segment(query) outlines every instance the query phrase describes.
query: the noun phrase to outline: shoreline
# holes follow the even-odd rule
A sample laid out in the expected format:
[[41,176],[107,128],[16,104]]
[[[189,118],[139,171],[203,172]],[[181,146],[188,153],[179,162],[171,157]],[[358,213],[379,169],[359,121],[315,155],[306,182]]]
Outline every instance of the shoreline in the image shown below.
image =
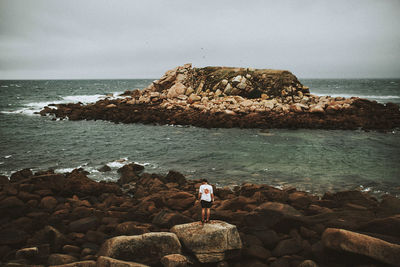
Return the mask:
[[[48,264],[87,261],[93,263],[99,258],[98,252],[107,239],[122,235],[138,235],[151,232],[169,232],[172,226],[184,223],[198,222],[200,217],[199,205],[196,199],[196,190],[200,184],[200,180],[187,180],[182,174],[172,171],[165,175],[146,173],[143,165],[127,164],[119,169],[120,179],[116,182],[96,182],[88,178],[83,170],[77,169],[65,174],[57,174],[51,171],[39,171],[34,174],[28,169],[22,170],[11,175],[10,180],[1,176],[0,209],[2,213],[0,235],[0,254],[1,262],[13,262],[21,264]],[[243,244],[241,255],[232,260],[226,259],[224,264],[240,266],[249,266],[253,264],[276,264],[284,262],[297,265],[306,260],[312,260],[320,266],[334,266],[342,264],[370,264],[384,266],[381,259],[333,249],[328,244],[323,235],[328,228],[343,229],[385,241],[395,248],[400,244],[400,200],[389,195],[379,201],[368,194],[358,191],[328,192],[320,197],[290,188],[282,190],[266,185],[244,183],[232,190],[226,187],[215,189],[216,200],[213,205],[210,219],[224,221],[237,227]],[[37,253],[27,255],[20,251],[25,248],[36,248]],[[147,260],[139,260],[146,264]]]

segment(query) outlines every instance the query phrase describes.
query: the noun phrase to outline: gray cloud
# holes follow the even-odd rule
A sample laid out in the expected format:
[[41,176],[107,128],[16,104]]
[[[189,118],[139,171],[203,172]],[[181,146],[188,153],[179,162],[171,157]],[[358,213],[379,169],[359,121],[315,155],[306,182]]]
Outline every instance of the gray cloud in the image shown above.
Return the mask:
[[0,79],[63,78],[157,78],[170,68],[189,62],[196,66],[219,65],[264,68],[288,69],[299,77],[400,77],[400,1],[345,0],[337,1],[315,1],[311,0],[295,1],[188,1],[181,0],[112,1],[0,0]]

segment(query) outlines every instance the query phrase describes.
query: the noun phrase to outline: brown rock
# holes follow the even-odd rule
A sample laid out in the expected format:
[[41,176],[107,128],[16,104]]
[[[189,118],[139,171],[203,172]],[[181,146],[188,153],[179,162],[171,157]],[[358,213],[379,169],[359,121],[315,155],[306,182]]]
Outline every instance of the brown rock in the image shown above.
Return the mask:
[[22,180],[26,179],[34,175],[30,169],[24,169],[19,171],[12,173],[10,177],[10,182],[15,183],[13,182],[18,182]]
[[0,185],[9,184],[10,182],[7,176],[1,175],[0,176]]
[[124,261],[111,258],[110,257],[100,256],[97,260],[97,266],[106,267],[149,267],[148,265],[140,264],[140,263]]
[[116,231],[118,235],[138,235],[150,232],[149,229],[150,226],[148,225],[144,225],[137,222],[132,221],[128,221],[117,225],[116,229],[114,230]]
[[21,200],[14,196],[11,196],[6,198],[1,201],[0,202],[0,209],[5,209],[20,208],[24,207],[24,203]]
[[367,256],[385,263],[393,265],[397,265],[400,261],[400,245],[390,243],[376,238],[361,234],[341,229],[329,228],[325,230],[322,236],[322,241],[325,247],[336,250],[348,252]]
[[192,206],[194,203],[196,199],[194,195],[184,191],[176,192],[169,191],[167,194],[166,204],[169,208],[177,210],[184,210]]
[[62,249],[62,251],[68,254],[72,254],[79,255],[81,251],[81,248],[77,246],[71,245],[64,245]]
[[94,267],[98,266],[94,260],[84,260],[86,261],[82,261],[70,263],[61,265],[51,266],[50,267],[82,267]]
[[396,215],[390,217],[374,219],[359,226],[357,230],[369,232],[373,233],[377,233],[391,236],[395,236],[400,238],[400,215]]
[[281,241],[278,244],[272,252],[273,255],[279,257],[281,256],[295,254],[303,250],[302,244],[301,241],[294,239],[285,239]]
[[71,222],[69,225],[69,230],[72,232],[79,232],[83,233],[88,231],[89,230],[93,230],[98,225],[98,221],[96,217],[87,217]]
[[189,266],[193,264],[188,257],[185,256],[180,254],[169,254],[171,255],[167,255],[162,258],[161,259],[161,263],[162,263],[164,267],[182,267]]
[[16,252],[16,259],[24,259],[31,260],[37,256],[39,252],[38,248],[36,247],[31,247],[29,248],[25,248],[21,249]]
[[25,242],[28,237],[27,233],[23,231],[14,229],[10,229],[6,228],[1,230],[0,231],[0,245],[15,245],[20,244]]
[[[176,235],[172,233],[160,232],[154,232],[152,233],[147,233],[142,235],[128,236],[120,236],[109,239],[104,242],[98,254],[100,256],[104,256],[129,261],[133,260],[140,263],[147,264],[157,264],[163,256],[171,254],[180,254],[181,250],[181,245]],[[149,253],[150,250],[153,253]]]
[[178,185],[182,185],[186,184],[187,180],[186,180],[185,176],[178,172],[171,170],[171,172],[170,170],[165,178],[168,182],[174,182],[180,184]]
[[48,197],[45,197],[41,200],[40,205],[43,208],[48,210],[52,210],[56,207],[58,202],[57,201],[54,197],[50,196],[46,196]]
[[78,259],[74,257],[66,254],[51,254],[48,259],[48,265],[61,265],[70,263],[78,261],[76,260]]
[[256,258],[261,260],[265,260],[271,257],[271,252],[261,246],[255,245],[253,245],[244,249],[243,250],[244,255],[248,256],[249,257]]
[[176,225],[181,224],[192,222],[194,221],[193,219],[180,213],[172,211],[165,210],[161,210],[158,214],[157,213],[152,222],[152,223],[161,227],[170,228]]

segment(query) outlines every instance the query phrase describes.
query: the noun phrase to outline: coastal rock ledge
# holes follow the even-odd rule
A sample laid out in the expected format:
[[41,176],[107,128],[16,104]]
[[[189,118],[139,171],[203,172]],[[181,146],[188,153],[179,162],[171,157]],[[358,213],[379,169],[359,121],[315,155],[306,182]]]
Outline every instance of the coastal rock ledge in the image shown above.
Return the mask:
[[46,107],[39,113],[44,116],[50,113],[58,118],[68,118],[72,120],[105,120],[126,123],[147,123],[190,125],[209,128],[309,128],[332,129],[365,129],[388,130],[400,127],[400,115],[399,106],[392,103],[382,104],[364,99],[354,97],[350,98],[323,96],[318,96],[311,94],[309,88],[301,84],[291,72],[285,70],[221,67],[192,68],[191,64],[186,64],[168,71],[160,79],[153,82],[148,87],[141,90],[137,89],[125,92],[116,99],[105,98],[93,104],[52,104]]

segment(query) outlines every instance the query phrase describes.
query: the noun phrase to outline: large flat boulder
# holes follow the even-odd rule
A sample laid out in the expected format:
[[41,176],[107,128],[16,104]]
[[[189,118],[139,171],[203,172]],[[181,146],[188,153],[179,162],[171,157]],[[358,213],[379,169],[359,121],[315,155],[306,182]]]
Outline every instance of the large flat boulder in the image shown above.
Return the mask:
[[220,221],[215,220],[203,225],[199,222],[177,225],[171,228],[171,232],[175,233],[186,248],[192,252],[201,263],[213,262],[217,262],[237,256],[243,246],[238,232],[236,226]]
[[104,256],[120,260],[131,261],[146,264],[157,264],[163,256],[171,254],[181,254],[181,245],[177,237],[174,233],[162,232],[154,232],[141,235],[127,236],[119,236],[106,240],[103,244],[98,254],[100,256]]
[[380,261],[389,264],[393,265],[398,266],[400,259],[400,245],[395,244],[387,242],[383,240],[366,235],[353,232],[342,229],[331,228],[327,228],[324,232],[322,236],[322,241],[325,247],[336,250],[348,252],[366,256]]

